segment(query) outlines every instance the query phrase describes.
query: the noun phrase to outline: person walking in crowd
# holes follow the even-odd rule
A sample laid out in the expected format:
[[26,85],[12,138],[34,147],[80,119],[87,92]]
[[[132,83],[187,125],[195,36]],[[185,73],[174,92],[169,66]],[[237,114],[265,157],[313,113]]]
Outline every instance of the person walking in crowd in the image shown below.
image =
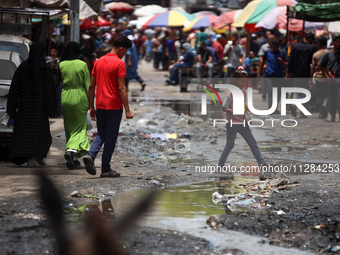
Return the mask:
[[90,81],[90,77],[88,65],[83,61],[79,60],[80,50],[80,45],[76,42],[70,42],[67,46],[65,51],[62,56],[59,66],[61,79],[64,87],[62,91],[61,100],[61,107],[63,115],[66,141],[65,152],[64,158],[67,160],[66,165],[68,169],[79,168],[80,164],[78,158],[87,154],[89,150],[89,142],[87,134],[87,113],[89,106],[88,92]]
[[[315,51],[315,47],[311,44],[314,40],[314,34],[310,32],[306,34],[304,42],[297,43],[292,47],[290,55],[288,61],[288,68],[286,76],[288,78],[293,78],[292,87],[301,87],[307,89],[309,88],[309,81],[305,82],[305,80],[300,78],[309,78],[311,70],[310,65],[312,62],[312,58]],[[290,106],[292,116],[296,117],[296,108],[295,104]],[[293,93],[293,98],[297,98],[301,95],[298,93]],[[300,118],[305,118],[307,117],[300,111]]]
[[335,122],[336,115],[337,111],[339,115],[339,122],[340,120],[340,78],[340,34],[335,34],[332,40],[333,48],[325,53],[322,57],[319,64],[321,66],[324,76],[328,79],[329,83],[329,112],[331,116],[330,122]]
[[310,87],[314,87],[315,86],[316,97],[317,101],[316,104],[318,111],[319,109],[319,114],[318,118],[322,119],[326,118],[328,113],[327,108],[328,90],[328,83],[322,71],[322,69],[319,63],[323,55],[328,51],[327,48],[327,38],[325,37],[319,37],[317,39],[319,47],[318,51],[314,53],[312,60],[312,65],[310,77],[310,84],[309,82]]
[[140,83],[141,87],[140,91],[144,91],[146,85],[144,81],[139,75],[137,70],[138,68],[138,57],[137,50],[133,41],[133,37],[132,35],[128,35],[128,39],[132,41],[132,47],[127,50],[125,58],[126,68],[126,79],[125,83],[127,91],[128,91],[128,87],[129,81],[135,79]]
[[[261,73],[264,63],[266,63],[265,78],[266,86],[266,90],[268,94],[268,109],[272,108],[273,100],[273,88],[277,88],[277,94],[276,98],[278,103],[281,96],[280,94],[284,75],[283,71],[287,65],[286,56],[280,50],[279,52],[280,40],[276,37],[271,43],[271,48],[263,56],[263,60],[262,65],[259,69]],[[274,114],[279,114],[279,110],[275,109]]]
[[56,96],[56,89],[50,68],[47,66],[44,56],[44,45],[40,42],[36,42],[31,45],[28,59],[21,63],[17,69],[13,77],[8,97],[7,108],[7,113],[14,121],[13,140],[10,149],[10,161],[18,165],[21,165],[27,162],[31,165],[37,163],[40,165],[45,165],[43,159],[47,157],[48,152],[52,142],[50,131],[49,117],[53,117],[56,112],[57,103]]
[[[94,163],[96,156],[104,143],[104,148],[102,158],[101,173],[100,177],[119,177],[120,173],[112,169],[110,165],[111,158],[114,151],[118,134],[124,106],[125,110],[126,119],[132,119],[134,114],[130,111],[127,94],[127,90],[125,85],[126,71],[126,64],[121,60],[132,45],[132,42],[124,34],[115,40],[111,52],[97,60],[93,68],[89,91],[90,115],[92,120],[97,120],[97,124],[98,134],[87,155],[83,159],[87,172],[92,175],[97,174]],[[94,101],[96,91],[96,109],[94,106]]]
[[198,61],[196,64],[196,73],[198,80],[198,82],[200,82],[201,76],[202,68],[206,69],[207,68],[208,69],[208,73],[209,81],[210,83],[213,73],[212,54],[212,52],[208,49],[207,48],[206,43],[202,41],[199,48],[198,55],[197,57]]
[[184,56],[181,62],[177,64],[174,65],[171,70],[169,79],[166,80],[166,84],[171,85],[178,85],[179,83],[179,74],[178,69],[181,68],[188,68],[193,66],[195,57],[192,51],[191,50],[191,45],[188,43],[184,43],[183,46],[182,46],[185,52]]
[[[258,52],[258,56],[259,58],[257,75],[258,83],[260,83],[260,79],[262,74],[262,69],[259,69],[263,67],[263,57],[267,51],[269,51],[271,48],[272,41],[276,38],[274,35],[270,34],[268,37],[268,41],[261,46],[259,51]],[[265,84],[261,84],[261,86],[262,100],[265,101],[267,92]],[[263,42],[264,40],[262,37],[262,32],[261,35],[258,39],[259,40],[258,43]]]
[[[234,146],[237,133],[238,133],[242,136],[249,146],[253,154],[256,159],[259,166],[265,165],[266,163],[262,156],[262,155],[255,139],[247,123],[249,120],[249,116],[246,112],[244,115],[233,115],[233,96],[230,90],[228,90],[225,98],[222,104],[222,111],[226,112],[227,128],[227,139],[226,144],[219,159],[218,166],[223,168],[227,159],[230,153]],[[239,67],[232,75],[233,80],[233,84],[242,90],[245,99],[246,97],[246,92],[245,87],[247,84],[247,72],[242,68],[244,67]],[[228,178],[233,179],[234,177],[232,173],[228,173]],[[245,110],[249,111],[248,107],[244,101],[245,105]]]
[[240,59],[242,59],[243,66],[245,66],[245,59],[243,54],[243,50],[241,46],[239,45],[238,40],[238,35],[233,35],[232,38],[232,42],[230,45],[229,43],[225,45],[223,55],[228,57],[227,61],[227,65],[228,71],[227,73],[228,77],[231,77],[231,74],[235,71],[238,66],[240,66]]
[[145,60],[148,62],[152,62],[150,61],[154,58],[153,54],[152,45],[151,37],[147,37],[145,42],[144,43]]

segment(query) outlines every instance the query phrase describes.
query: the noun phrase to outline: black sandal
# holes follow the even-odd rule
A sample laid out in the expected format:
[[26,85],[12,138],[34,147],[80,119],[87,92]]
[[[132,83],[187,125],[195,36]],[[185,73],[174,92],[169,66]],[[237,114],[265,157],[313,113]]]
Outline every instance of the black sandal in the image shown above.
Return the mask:
[[140,85],[142,86],[140,91],[144,91],[146,85],[145,82]]
[[114,170],[110,170],[109,172],[103,173],[99,176],[102,178],[109,178],[116,177],[120,177],[120,173]]

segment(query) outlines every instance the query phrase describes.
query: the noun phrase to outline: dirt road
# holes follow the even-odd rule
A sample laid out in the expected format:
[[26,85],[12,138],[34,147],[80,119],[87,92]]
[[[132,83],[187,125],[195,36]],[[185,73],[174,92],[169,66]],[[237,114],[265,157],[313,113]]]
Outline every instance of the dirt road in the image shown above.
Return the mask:
[[[171,186],[206,182],[220,179],[221,174],[197,173],[191,164],[211,165],[216,163],[225,143],[225,127],[212,128],[211,120],[190,118],[190,93],[179,93],[179,87],[163,85],[165,72],[153,71],[151,65],[144,63],[140,68],[140,73],[147,82],[146,90],[140,93],[138,84],[131,82],[130,89],[131,108],[135,115],[134,120],[123,120],[116,150],[112,160],[112,167],[120,171],[122,176],[116,179],[100,179],[98,175],[94,177],[87,174],[84,169],[67,171],[63,157],[65,142],[62,119],[51,119],[51,129],[53,141],[49,156],[46,160],[47,166],[42,169],[57,185],[65,198],[66,208],[76,208],[84,204],[96,203],[122,191],[134,189],[158,189]],[[340,253],[336,249],[340,246],[339,207],[339,171],[325,174],[311,169],[312,163],[316,168],[322,163],[329,169],[329,164],[339,164],[339,123],[328,123],[318,119],[316,112],[311,117],[299,120],[298,127],[291,129],[266,127],[252,129],[267,162],[274,165],[292,165],[297,169],[306,164],[310,171],[292,172],[288,174],[290,181],[298,181],[300,185],[272,193],[269,197],[255,196],[257,202],[268,206],[267,210],[257,211],[251,210],[235,211],[225,215],[211,217],[209,223],[212,228],[225,228],[267,238],[269,244],[286,247],[294,247],[308,252],[325,253]],[[37,192],[38,188],[34,174],[37,168],[18,167],[2,162],[0,173],[0,218],[2,222],[0,236],[0,254],[57,254],[52,235],[48,228]],[[140,226],[128,232],[123,250],[135,254],[248,254],[242,250],[242,244],[223,253],[224,249],[204,239],[176,231]],[[238,139],[230,159],[230,164],[238,167],[256,164],[243,139]],[[86,195],[73,197],[69,195],[74,191]],[[95,129],[89,132],[90,142],[94,139]],[[100,154],[95,163],[100,170]],[[255,99],[262,105],[260,95],[256,94]],[[70,225],[74,228],[78,225],[71,221]],[[277,214],[281,209],[286,214]],[[241,175],[236,175],[237,180]]]

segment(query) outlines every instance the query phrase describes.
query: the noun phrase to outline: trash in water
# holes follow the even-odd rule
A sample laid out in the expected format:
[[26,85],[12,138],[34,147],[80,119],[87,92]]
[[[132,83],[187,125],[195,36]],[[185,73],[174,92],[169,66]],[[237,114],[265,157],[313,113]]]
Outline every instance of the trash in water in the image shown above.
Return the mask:
[[84,205],[77,208],[73,207],[71,207],[69,208],[69,212],[71,213],[84,214],[85,214],[85,212],[87,205]]
[[212,195],[212,201],[216,204],[220,202],[221,202],[221,201],[223,197],[220,193],[216,192],[215,191]]

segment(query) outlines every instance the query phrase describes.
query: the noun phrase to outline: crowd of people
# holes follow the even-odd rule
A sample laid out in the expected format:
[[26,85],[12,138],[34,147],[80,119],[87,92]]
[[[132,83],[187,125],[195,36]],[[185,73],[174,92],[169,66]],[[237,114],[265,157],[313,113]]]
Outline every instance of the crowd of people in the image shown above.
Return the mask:
[[[128,110],[128,119],[134,116],[129,110],[127,96],[129,81],[136,79],[140,84],[142,92],[147,84],[138,73],[138,66],[141,61],[152,62],[155,70],[171,71],[164,84],[177,86],[180,82],[179,72],[180,68],[193,68],[192,75],[197,77],[198,81],[205,76],[210,83],[214,77],[227,78],[242,66],[247,78],[247,86],[258,86],[261,91],[263,100],[268,100],[268,107],[271,108],[273,101],[273,88],[278,88],[278,93],[283,86],[299,87],[311,90],[315,98],[315,107],[319,110],[319,119],[325,119],[330,113],[330,121],[334,122],[340,110],[340,91],[339,87],[340,65],[340,34],[334,34],[330,41],[326,36],[316,37],[311,31],[302,37],[298,33],[290,34],[288,43],[285,35],[275,31],[261,31],[253,34],[249,37],[242,33],[237,32],[228,37],[225,33],[217,34],[202,27],[196,32],[184,32],[175,28],[136,29],[124,21],[109,27],[90,29],[81,32],[81,43],[63,41],[59,44],[52,38],[52,47],[47,57],[43,58],[44,51],[38,50],[37,45],[43,50],[42,43],[37,42],[32,45],[29,58],[18,69],[14,76],[8,101],[8,113],[16,122],[14,130],[15,135],[10,157],[17,164],[21,164],[30,159],[42,165],[51,142],[48,125],[48,116],[63,116],[66,136],[65,156],[66,165],[69,169],[78,168],[80,164],[78,158],[83,156],[87,171],[91,174],[95,174],[94,161],[100,146],[108,139],[113,146],[106,146],[107,155],[103,158],[102,176],[114,177],[120,174],[110,169],[109,161],[113,152],[117,135],[106,137],[107,124],[114,119],[120,124],[122,107]],[[87,126],[87,113],[90,108],[90,118],[98,120],[99,135],[90,150],[86,132]],[[23,135],[28,125],[25,114],[30,115],[30,120],[37,118],[32,127],[43,128],[39,135],[45,135],[45,144],[35,143],[35,137]],[[102,97],[104,101],[110,93],[107,87],[113,87],[113,98],[119,98],[119,105],[113,104],[111,108],[105,108],[112,103],[102,105],[98,97]],[[116,79],[101,80],[101,75],[107,76],[104,65],[116,71]],[[97,112],[94,112],[94,89],[99,82],[106,85],[97,89]],[[31,112],[15,111],[19,101],[30,106],[24,109]],[[107,62],[118,56],[118,59],[125,57],[124,61],[119,60],[119,65],[111,66]],[[289,109],[292,116],[297,117],[297,109],[293,104]],[[291,98],[299,97],[299,93],[292,93]],[[249,49],[247,54],[247,38],[250,38]],[[36,152],[31,154],[33,145],[37,147]],[[306,118],[304,114],[300,111],[300,118]],[[113,128],[118,132],[119,125]],[[57,96],[61,104],[57,104]],[[41,89],[42,83],[46,85]],[[274,113],[280,113],[278,109]]]

